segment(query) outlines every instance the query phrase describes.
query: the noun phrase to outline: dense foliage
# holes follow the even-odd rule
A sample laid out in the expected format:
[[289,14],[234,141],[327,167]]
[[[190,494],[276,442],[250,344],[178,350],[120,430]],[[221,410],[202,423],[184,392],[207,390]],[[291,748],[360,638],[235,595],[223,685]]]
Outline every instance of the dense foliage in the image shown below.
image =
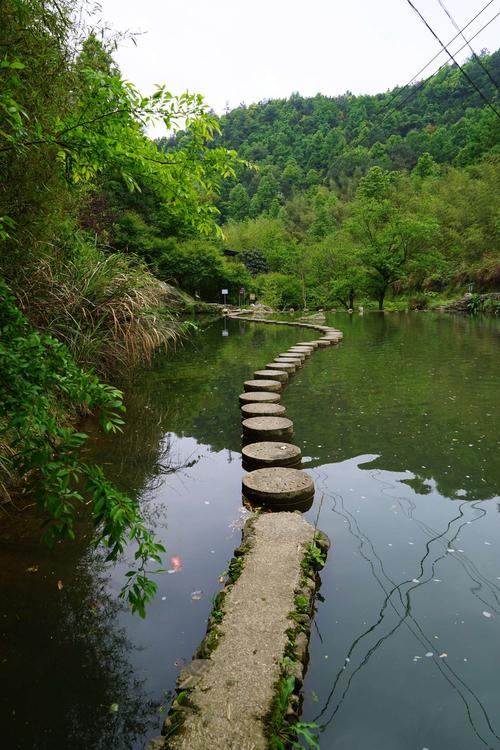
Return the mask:
[[[104,430],[120,429],[121,392],[100,383],[94,372],[109,378],[119,371],[146,360],[159,347],[178,337],[181,326],[167,309],[167,289],[151,273],[147,265],[154,257],[157,236],[217,233],[213,200],[225,178],[235,173],[236,154],[220,146],[207,147],[219,128],[198,94],[173,95],[162,85],[146,97],[121,76],[110,54],[118,40],[82,23],[89,9],[76,0],[2,0],[0,36],[0,322],[2,334],[0,356],[0,499],[7,502],[16,488],[36,497],[51,540],[74,536],[77,507],[89,503],[97,541],[107,547],[109,560],[119,556],[128,540],[136,544],[135,565],[123,590],[133,609],[142,613],[156,586],[147,576],[148,560],[159,562],[160,549],[143,523],[139,508],[106,479],[101,468],[84,463],[79,454],[87,436],[71,426],[79,414],[96,413]],[[146,133],[147,126],[160,121],[173,132],[182,125],[190,134],[189,143],[172,153],[160,153]],[[149,245],[141,239],[133,246],[134,226],[143,219],[133,214],[134,201],[140,201],[142,215],[153,214],[156,222]]]
[[[237,108],[220,118],[221,132],[215,142],[237,149],[240,155],[256,164],[254,169],[242,168],[225,184],[218,204],[226,242],[219,242],[221,251],[230,249],[252,274],[250,287],[265,302],[276,307],[341,306],[350,309],[356,303],[426,307],[467,290],[490,291],[500,284],[500,253],[499,249],[500,119],[456,67],[446,65],[431,79],[375,96],[302,97],[296,93],[286,100],[271,100]],[[466,72],[498,111],[499,52],[466,63]],[[189,132],[158,141],[159,149],[173,152],[190,142]],[[184,272],[179,270],[179,281],[183,284]]]
[[[398,88],[375,96],[355,96],[349,93],[336,97],[316,96],[308,99],[294,93],[289,99],[270,100],[247,106],[243,105],[221,117],[221,133],[216,142],[237,149],[240,156],[258,165],[258,171],[241,170],[237,179],[226,183],[220,205],[224,219],[239,220],[273,210],[297,193],[321,184],[343,197],[352,198],[360,178],[374,165],[392,171],[411,171],[425,152],[438,164],[470,165],[492,150],[499,152],[499,120],[457,67],[446,65],[425,83],[418,82],[403,90]],[[482,67],[473,60],[465,65],[466,72],[490,101],[498,101],[498,91],[491,79],[500,85],[500,50],[491,55],[482,55]],[[182,144],[189,140],[188,134],[178,134],[176,142]]]

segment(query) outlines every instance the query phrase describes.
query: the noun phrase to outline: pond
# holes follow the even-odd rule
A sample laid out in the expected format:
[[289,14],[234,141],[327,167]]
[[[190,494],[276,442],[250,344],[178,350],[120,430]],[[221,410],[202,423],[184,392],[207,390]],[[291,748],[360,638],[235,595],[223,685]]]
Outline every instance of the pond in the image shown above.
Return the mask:
[[[340,750],[470,750],[500,747],[500,579],[499,322],[426,314],[329,315],[328,322],[345,331],[342,345],[317,351],[281,395],[316,488],[315,506],[306,515],[332,539],[310,644],[310,662],[304,686],[304,719],[322,725],[321,748]],[[82,521],[80,540],[49,551],[38,543],[38,522],[27,516],[2,517],[0,528],[2,734],[5,747],[44,750],[140,750],[147,738],[156,735],[168,708],[178,669],[189,660],[204,633],[207,618],[246,516],[241,506],[241,441],[238,397],[245,379],[295,342],[316,337],[313,331],[286,327],[217,320],[172,355],[162,357],[129,388],[127,429],[119,439],[95,438],[89,457],[105,464],[109,475],[136,498],[167,549],[166,572],[158,576],[159,592],[144,621],[130,614],[117,599],[128,561],[109,567],[90,545],[90,531]]]

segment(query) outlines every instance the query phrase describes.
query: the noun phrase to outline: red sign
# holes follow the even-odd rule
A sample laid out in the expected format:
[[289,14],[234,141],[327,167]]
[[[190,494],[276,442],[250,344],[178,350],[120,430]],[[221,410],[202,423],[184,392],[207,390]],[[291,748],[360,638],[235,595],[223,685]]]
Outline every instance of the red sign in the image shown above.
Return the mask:
[[243,287],[241,287],[239,291],[240,294],[244,294],[245,292],[245,288]]

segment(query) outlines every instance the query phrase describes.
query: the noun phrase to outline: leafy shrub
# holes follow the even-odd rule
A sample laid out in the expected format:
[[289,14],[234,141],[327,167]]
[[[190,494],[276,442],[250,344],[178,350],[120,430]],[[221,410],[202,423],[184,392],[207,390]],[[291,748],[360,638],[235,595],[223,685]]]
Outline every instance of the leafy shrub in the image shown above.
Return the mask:
[[297,308],[303,306],[302,287],[300,280],[296,277],[290,276],[276,272],[258,276],[256,280],[260,295],[260,301],[274,308],[285,308],[292,307]]
[[17,308],[13,296],[4,281],[0,280],[0,439],[5,448],[3,462],[3,479],[16,476],[25,481],[45,519],[44,539],[50,544],[64,538],[74,538],[77,510],[89,498],[92,520],[96,529],[95,544],[102,543],[108,552],[106,560],[115,560],[123,551],[127,541],[135,541],[137,567],[126,574],[128,581],[120,594],[127,597],[133,610],[144,616],[146,603],[152,599],[157,585],[147,577],[147,566],[150,560],[161,563],[160,554],[165,548],[155,542],[151,533],[145,526],[137,504],[106,480],[101,467],[81,462],[79,453],[88,436],[67,425],[66,414],[71,407],[78,407],[81,411],[98,413],[101,427],[108,432],[120,431],[123,421],[120,415],[124,410],[121,391],[102,383],[93,375],[85,372],[77,366],[66,346],[50,336],[36,332]]

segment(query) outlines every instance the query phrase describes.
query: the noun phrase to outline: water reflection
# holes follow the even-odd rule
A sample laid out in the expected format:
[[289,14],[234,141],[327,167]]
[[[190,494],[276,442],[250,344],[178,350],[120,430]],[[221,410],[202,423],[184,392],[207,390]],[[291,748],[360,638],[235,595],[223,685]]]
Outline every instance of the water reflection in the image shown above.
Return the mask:
[[52,554],[38,543],[39,524],[23,517],[18,537],[11,525],[9,535],[3,534],[0,557],[2,628],[2,657],[0,669],[3,692],[0,711],[2,716],[2,739],[5,747],[44,750],[69,747],[84,750],[102,750],[111,746],[124,750],[131,749],[156,721],[158,707],[151,700],[129,661],[133,648],[125,629],[118,624],[120,606],[108,590],[109,577],[98,554],[85,552],[85,548],[74,544],[58,549]]
[[[328,321],[345,330],[345,343],[319,352],[290,381],[281,399],[294,423],[295,440],[316,483],[316,501],[307,515],[328,533],[333,543],[322,577],[322,592],[310,652],[304,720],[318,719],[324,726],[322,748],[341,750],[422,748],[464,750],[500,746],[497,707],[500,696],[497,673],[500,614],[500,517],[495,493],[500,473],[498,443],[498,323],[423,315],[367,315],[339,316]],[[159,577],[159,594],[144,623],[116,605],[128,560],[104,571],[83,543],[56,548],[54,555],[37,545],[38,530],[9,523],[1,529],[2,635],[3,733],[10,748],[65,750],[68,746],[93,750],[110,746],[140,750],[146,737],[156,734],[161,720],[157,708],[174,684],[180,663],[189,659],[203,636],[211,602],[241,531],[241,423],[238,400],[244,379],[298,340],[317,337],[313,332],[227,321],[228,336],[222,336],[224,322],[216,322],[171,357],[162,357],[128,389],[126,430],[118,440],[99,437],[88,454],[106,464],[110,475],[138,501],[168,551],[167,573]],[[24,572],[36,564],[38,573]]]
[[[349,491],[332,491],[332,484],[339,484],[337,467],[330,466],[315,470],[316,483],[332,513],[345,527],[356,553],[368,566],[371,578],[383,594],[376,618],[369,624],[342,650],[343,660],[337,659],[338,666],[333,675],[329,690],[319,711],[309,703],[306,709],[307,719],[316,721],[337,746],[355,748],[363,746],[364,732],[336,726],[335,722],[346,701],[360,699],[350,696],[356,680],[364,682],[364,693],[374,679],[363,675],[372,660],[393,649],[391,642],[403,626],[415,641],[416,649],[411,661],[419,667],[419,662],[431,664],[463,705],[463,716],[476,740],[488,747],[500,747],[499,725],[483,675],[478,689],[458,665],[462,660],[444,650],[438,635],[432,634],[428,623],[435,619],[434,612],[426,604],[426,598],[416,597],[430,586],[446,582],[445,578],[436,578],[442,560],[449,559],[460,566],[469,582],[469,591],[480,603],[484,616],[499,613],[497,608],[500,589],[496,582],[484,574],[459,545],[467,545],[461,537],[465,529],[470,534],[472,525],[483,520],[488,513],[480,503],[461,502],[453,515],[443,520],[441,531],[416,516],[417,507],[411,498],[392,494],[398,483],[407,484],[403,479],[385,472],[371,477],[381,485],[380,493],[390,501],[396,499],[404,517],[423,531],[422,539],[415,541],[413,535],[407,543],[422,553],[411,561],[412,574],[403,575],[386,570],[391,558],[383,550],[394,546],[395,541],[384,545],[372,538],[373,517],[368,525],[359,521],[366,514],[358,507],[367,496],[346,500]],[[438,747],[473,747],[470,736],[463,740],[463,744],[447,743],[441,732]],[[403,689],[410,694],[421,697],[413,681]],[[322,651],[329,648],[329,639],[324,632],[319,639]],[[437,740],[429,729],[426,740],[431,748]],[[307,678],[308,683],[316,684],[314,664]],[[399,551],[398,564],[406,567],[405,554]],[[330,528],[328,518],[323,515],[321,522],[323,528]],[[376,531],[380,534],[380,525],[386,522],[386,518],[376,521]],[[394,505],[379,509],[384,517],[384,509],[394,514]],[[406,659],[410,659],[411,641],[406,644]],[[368,584],[367,580],[357,595],[365,595]],[[410,730],[406,741],[405,748],[414,738]],[[348,484],[354,484],[351,469],[348,473]],[[366,459],[356,461],[359,467],[366,466]],[[456,607],[463,607],[464,593]],[[350,601],[343,599],[339,602],[349,607]],[[333,523],[330,530],[336,528],[338,537],[338,524]],[[380,678],[387,678],[387,666]],[[337,607],[340,599],[333,593]],[[498,689],[495,684],[494,693],[498,699]],[[393,652],[398,653],[400,646],[395,646]],[[487,704],[482,695],[489,695]],[[469,660],[464,657],[462,665]]]

